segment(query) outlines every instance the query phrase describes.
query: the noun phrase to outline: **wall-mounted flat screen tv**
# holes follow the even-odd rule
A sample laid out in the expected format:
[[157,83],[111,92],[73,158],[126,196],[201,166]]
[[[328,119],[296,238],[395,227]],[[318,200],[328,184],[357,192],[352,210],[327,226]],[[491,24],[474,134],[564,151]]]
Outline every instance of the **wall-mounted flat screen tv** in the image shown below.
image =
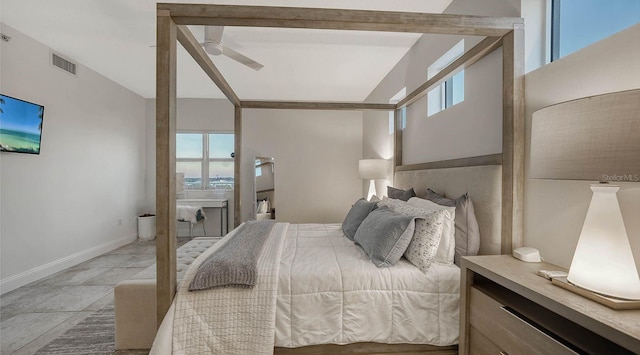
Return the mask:
[[0,151],[33,154],[39,154],[41,142],[44,106],[0,94]]

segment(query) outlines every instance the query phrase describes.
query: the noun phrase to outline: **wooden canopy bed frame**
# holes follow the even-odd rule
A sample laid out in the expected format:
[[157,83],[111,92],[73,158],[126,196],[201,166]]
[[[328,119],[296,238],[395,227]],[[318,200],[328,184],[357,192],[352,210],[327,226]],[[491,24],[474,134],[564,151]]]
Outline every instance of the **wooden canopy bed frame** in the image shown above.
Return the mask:
[[[240,225],[241,185],[242,109],[353,110],[379,110],[395,112],[394,174],[422,170],[491,165],[501,165],[501,213],[497,240],[490,253],[511,253],[513,248],[521,245],[523,232],[524,162],[524,27],[522,18],[485,17],[461,15],[413,13],[330,9],[158,3],[157,10],[156,116],[157,306],[158,325],[172,304],[176,291],[176,201],[175,197],[176,75],[177,41],[181,44],[235,107],[235,153],[234,226]],[[254,101],[239,98],[192,34],[186,25],[204,25],[377,31],[486,36],[482,41],[397,103],[315,102]],[[471,65],[501,46],[502,50],[503,84],[503,148],[500,154],[410,165],[402,165],[402,131],[399,127],[399,110],[422,98],[433,87],[443,82],[447,77]],[[429,346],[359,343],[345,346],[327,345],[310,347],[308,354],[317,352],[318,348],[335,353],[358,351],[404,352],[409,351],[442,351],[454,354],[455,347],[443,348]],[[277,353],[287,353],[293,349],[299,354],[302,349],[275,348]]]

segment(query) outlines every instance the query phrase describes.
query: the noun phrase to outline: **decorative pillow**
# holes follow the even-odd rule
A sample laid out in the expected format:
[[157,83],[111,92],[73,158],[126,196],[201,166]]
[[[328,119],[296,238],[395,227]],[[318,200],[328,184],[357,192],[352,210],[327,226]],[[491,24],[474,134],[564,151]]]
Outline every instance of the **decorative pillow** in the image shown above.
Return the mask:
[[435,210],[430,212],[422,218],[416,220],[416,225],[413,238],[404,254],[408,261],[413,264],[425,274],[434,260],[440,243],[443,230],[446,210]]
[[444,210],[445,212],[444,222],[442,236],[435,257],[435,262],[446,264],[450,264],[454,262],[455,248],[456,248],[455,241],[455,207],[441,206],[431,201],[416,197],[414,197],[407,202],[409,205],[427,210]]
[[[420,208],[409,203],[393,199],[385,199],[379,203],[379,206],[387,206],[396,213],[417,217],[415,224],[415,229],[413,237],[409,247],[405,253],[405,257],[422,271],[426,272],[431,263],[435,258],[442,242],[443,244],[442,250],[438,262],[443,263],[452,263],[455,250],[455,246],[453,232],[453,218],[449,207],[444,207],[426,200],[428,208]],[[450,220],[451,230],[451,234],[448,240],[442,241],[443,237],[444,221],[447,216],[452,217]],[[411,252],[411,259],[408,255],[407,252]],[[412,198],[411,201],[418,198]]]
[[348,213],[342,225],[343,232],[350,240],[354,240],[354,236],[359,227],[362,222],[369,214],[373,210],[377,207],[377,202],[372,202],[366,201],[363,197],[354,204]]
[[415,225],[415,217],[407,216],[396,213],[387,207],[383,206],[373,211],[367,216],[358,229],[354,237],[355,242],[361,247],[374,264],[378,267],[387,267],[395,265],[403,255],[411,241],[414,233]]
[[383,199],[378,203],[378,207],[387,206],[391,209],[398,208],[407,205],[407,202],[401,200],[388,197],[383,197]]
[[413,188],[411,188],[407,190],[403,190],[395,188],[388,186],[387,189],[387,194],[389,198],[398,199],[398,200],[407,201],[412,197],[416,196],[415,192]]
[[450,199],[429,189],[427,191],[427,199],[444,206],[456,206],[455,223],[455,263],[459,266],[460,256],[477,255],[480,245],[480,236],[478,223],[475,214],[472,202],[467,192],[456,199]]

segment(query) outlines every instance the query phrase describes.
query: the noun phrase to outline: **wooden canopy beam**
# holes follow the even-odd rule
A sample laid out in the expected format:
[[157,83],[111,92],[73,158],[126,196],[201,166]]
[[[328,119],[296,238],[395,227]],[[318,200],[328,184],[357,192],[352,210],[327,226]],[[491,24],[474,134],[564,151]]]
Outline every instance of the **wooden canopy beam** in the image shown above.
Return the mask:
[[157,234],[156,239],[157,315],[158,327],[172,303],[176,290],[177,281],[176,266],[176,185],[175,181],[176,171],[176,63],[177,53],[176,34],[177,30],[175,24],[167,11],[158,11],[157,19],[156,96],[156,219]]
[[394,111],[396,104],[361,103],[345,102],[302,102],[268,101],[241,101],[241,108],[266,109],[289,109],[312,110],[373,110]]
[[395,174],[398,167],[403,165],[402,148],[403,145],[402,140],[402,110],[396,109],[394,112],[394,120],[393,118],[394,126],[394,158],[393,156],[394,162],[394,168],[393,173]]
[[395,171],[411,171],[433,169],[449,168],[488,165],[502,165],[502,155],[501,153],[495,154],[471,157],[467,158],[462,158],[432,162],[397,166]]
[[242,164],[242,106],[235,106],[234,109],[234,228],[240,225],[241,221],[241,188],[242,184],[240,182],[241,180]]
[[209,56],[204,50],[188,28],[184,25],[177,25],[177,39],[187,51],[229,100],[236,106],[240,105],[240,100],[226,80],[211,60]]
[[448,77],[472,65],[494,50],[500,47],[502,43],[500,37],[487,37],[465,53],[456,60],[443,69],[432,78],[428,80],[408,95],[402,100],[397,103],[397,109],[405,107],[413,103],[423,97],[433,87],[443,82]]
[[[524,162],[524,50],[523,19],[444,14],[430,14],[353,10],[190,4],[173,4],[159,3],[157,9],[156,116],[156,161],[157,267],[157,313],[159,322],[168,310],[176,290],[175,146],[176,112],[176,41],[178,40],[226,96],[235,105],[235,172],[236,187],[234,193],[235,225],[240,221],[240,197],[242,108],[333,109],[365,109],[394,110],[395,122],[395,171],[402,163],[402,134],[400,109],[414,102],[426,94],[427,90],[442,81],[445,77],[471,65],[498,47],[503,46],[503,151],[502,252],[509,254],[512,248],[521,245],[523,232]],[[185,25],[208,25],[353,30],[487,36],[484,40],[396,105],[343,103],[276,103],[265,101],[241,101]],[[461,333],[461,344],[465,336]]]
[[524,237],[524,189],[525,175],[524,171],[525,149],[525,124],[524,77],[525,73],[524,62],[524,26],[518,26],[511,32],[502,38],[503,92],[503,146],[502,150],[503,162],[502,187],[503,191],[502,212],[502,241],[501,246],[503,254],[511,254],[513,249],[522,246]]
[[300,28],[348,30],[444,34],[488,36],[503,36],[512,30],[515,23],[523,23],[522,18],[472,16],[468,15],[411,13],[403,12],[357,10],[308,8],[216,5],[180,4],[158,3],[158,9],[170,10],[174,21],[180,25],[248,26],[259,27]]

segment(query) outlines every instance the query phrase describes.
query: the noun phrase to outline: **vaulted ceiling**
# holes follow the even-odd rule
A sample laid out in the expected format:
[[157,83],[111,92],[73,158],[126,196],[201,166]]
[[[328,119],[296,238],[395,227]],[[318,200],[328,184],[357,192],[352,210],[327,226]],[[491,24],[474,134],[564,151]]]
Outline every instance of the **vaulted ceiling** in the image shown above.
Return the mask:
[[[211,58],[241,99],[338,101],[363,101],[419,38],[420,34],[293,29],[225,27],[222,39],[224,44],[264,65],[263,69],[256,71],[224,56]],[[0,20],[48,46],[57,52],[90,68],[146,98],[155,98],[155,60],[156,0],[1,0]],[[225,0],[209,1],[188,0],[166,2],[311,7],[441,13],[453,0]],[[178,98],[224,98],[224,96],[183,49],[178,50]],[[192,25],[191,29],[198,40],[204,40],[204,27]]]

